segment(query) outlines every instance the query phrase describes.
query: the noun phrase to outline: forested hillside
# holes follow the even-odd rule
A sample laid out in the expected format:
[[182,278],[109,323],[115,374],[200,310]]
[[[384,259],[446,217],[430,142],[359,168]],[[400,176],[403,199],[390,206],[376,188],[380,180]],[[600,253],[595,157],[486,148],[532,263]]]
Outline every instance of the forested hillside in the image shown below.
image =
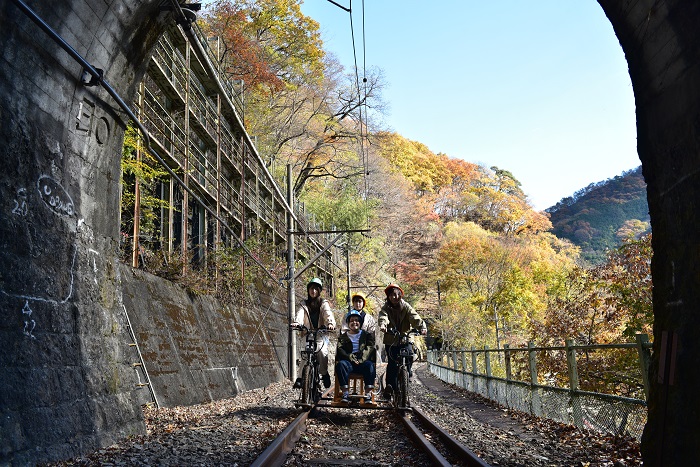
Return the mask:
[[[294,191],[307,212],[324,228],[368,230],[364,233],[349,234],[343,245],[348,250],[352,285],[367,286],[369,313],[377,313],[385,297],[375,286],[397,281],[406,292],[405,298],[430,322],[430,335],[450,346],[521,346],[532,340],[537,345],[561,345],[568,337],[580,344],[626,342],[636,332],[649,330],[651,322],[650,236],[634,237],[646,228],[646,207],[642,205],[644,186],[638,171],[589,187],[551,209],[551,216],[558,224],[554,232],[548,213],[533,210],[516,176],[506,168],[469,163],[469,154],[450,155],[435,153],[421,143],[383,127],[382,70],[347,70],[325,53],[316,22],[300,13],[299,0],[220,0],[209,7],[199,23],[209,36],[220,37],[222,53],[218,67],[231,80],[246,82],[239,97],[245,102],[245,129],[257,139],[257,149],[283,187],[286,165],[291,165]],[[253,232],[244,240],[270,270],[284,271],[285,261],[265,239],[263,233]],[[585,255],[599,247],[596,238],[627,238],[595,268],[581,267],[581,250],[567,237],[585,246]],[[217,281],[233,294],[242,275],[235,261],[241,254],[217,246],[219,257],[235,259],[218,270]],[[615,380],[606,377],[582,383],[589,390],[614,385],[620,393],[631,394],[640,389],[613,372]],[[130,177],[145,177],[146,170],[132,168],[133,149],[125,148],[123,168]],[[346,290],[339,290],[334,308],[345,309]],[[345,283],[345,268],[338,267],[336,284]],[[566,374],[552,367],[551,378],[566,378]],[[587,361],[594,368],[602,356],[591,356]],[[125,184],[123,203],[130,201]],[[625,362],[608,361],[608,368]],[[145,218],[142,229],[150,228]]]
[[568,239],[581,248],[581,258],[592,264],[600,264],[606,260],[606,252],[620,246],[625,239],[638,236],[649,231],[650,223],[646,194],[646,186],[640,167],[610,179],[592,184],[578,191],[571,197],[563,199],[554,206],[546,210],[550,214],[553,227],[552,232],[558,237]]

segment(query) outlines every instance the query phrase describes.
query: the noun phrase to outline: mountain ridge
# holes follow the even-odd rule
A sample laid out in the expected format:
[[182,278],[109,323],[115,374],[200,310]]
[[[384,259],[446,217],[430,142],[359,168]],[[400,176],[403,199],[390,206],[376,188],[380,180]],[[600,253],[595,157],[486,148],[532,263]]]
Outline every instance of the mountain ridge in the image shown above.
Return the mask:
[[549,214],[553,226],[552,231],[557,237],[567,239],[581,248],[581,256],[584,261],[592,265],[600,264],[605,260],[607,251],[622,244],[623,239],[629,236],[637,236],[650,230],[650,221],[646,193],[646,186],[640,165],[615,177],[591,184],[577,191],[570,197],[563,198],[555,205],[545,210]]

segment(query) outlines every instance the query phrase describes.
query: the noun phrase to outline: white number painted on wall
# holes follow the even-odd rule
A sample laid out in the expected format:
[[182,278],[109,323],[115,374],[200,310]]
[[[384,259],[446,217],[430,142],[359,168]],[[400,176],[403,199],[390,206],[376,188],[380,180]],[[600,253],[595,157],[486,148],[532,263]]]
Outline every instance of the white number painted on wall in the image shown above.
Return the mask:
[[30,339],[35,339],[35,336],[33,335],[33,331],[36,325],[35,319],[31,319],[31,315],[33,312],[29,306],[28,301],[26,301],[24,306],[22,310],[24,317],[24,328],[23,332],[25,336],[32,338]]
[[26,216],[28,212],[28,205],[26,200],[27,194],[25,188],[20,188],[17,192],[17,197],[14,201],[14,206],[12,210],[13,214],[21,216]]

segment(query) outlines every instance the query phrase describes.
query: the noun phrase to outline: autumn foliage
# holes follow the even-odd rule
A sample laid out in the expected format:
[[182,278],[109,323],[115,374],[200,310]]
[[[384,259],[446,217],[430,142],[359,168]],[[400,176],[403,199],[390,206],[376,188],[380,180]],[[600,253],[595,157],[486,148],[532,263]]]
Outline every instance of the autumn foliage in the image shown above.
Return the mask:
[[[430,338],[451,347],[488,345],[492,347],[522,346],[533,340],[537,345],[562,345],[566,338],[581,344],[627,342],[638,332],[649,332],[651,316],[650,236],[638,238],[647,225],[622,219],[615,235],[626,242],[597,267],[584,267],[580,249],[570,240],[554,236],[549,213],[534,210],[515,174],[506,169],[467,162],[468,154],[457,157],[431,151],[427,146],[381,127],[382,108],[382,71],[353,70],[349,73],[324,52],[317,23],[300,12],[299,1],[265,0],[221,0],[208,10],[204,27],[221,41],[220,65],[232,79],[245,81],[246,128],[258,138],[258,150],[277,176],[281,165],[292,164],[294,191],[310,215],[325,228],[366,230],[348,235],[344,246],[350,256],[350,272],[353,286],[367,286],[369,310],[378,310],[383,298],[375,285],[398,281],[406,292],[406,297],[430,322]],[[590,353],[582,361],[582,383],[587,388],[611,387],[623,394],[636,394],[637,384],[620,369],[630,363],[627,356],[604,356]],[[587,245],[595,243],[598,233],[595,217],[580,214],[559,225],[568,238]],[[557,362],[544,358],[543,366],[552,380],[565,377]],[[572,209],[575,199],[563,200],[552,212],[558,215]],[[366,77],[366,85],[358,88],[358,77]]]

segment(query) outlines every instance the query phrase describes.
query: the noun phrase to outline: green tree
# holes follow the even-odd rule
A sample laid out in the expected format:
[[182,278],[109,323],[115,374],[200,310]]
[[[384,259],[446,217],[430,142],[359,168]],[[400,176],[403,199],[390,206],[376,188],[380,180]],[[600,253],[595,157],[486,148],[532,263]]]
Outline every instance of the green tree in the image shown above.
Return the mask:
[[[125,133],[121,161],[121,189],[122,195],[120,201],[121,216],[122,257],[125,261],[132,256],[135,221],[139,228],[136,234],[139,238],[138,243],[149,245],[154,249],[160,249],[161,232],[157,221],[160,215],[160,210],[169,208],[168,202],[160,197],[157,189],[160,183],[169,180],[169,175],[151,155],[146,151],[141,142],[138,131],[133,125],[129,123]],[[138,184],[138,204],[136,197]]]

